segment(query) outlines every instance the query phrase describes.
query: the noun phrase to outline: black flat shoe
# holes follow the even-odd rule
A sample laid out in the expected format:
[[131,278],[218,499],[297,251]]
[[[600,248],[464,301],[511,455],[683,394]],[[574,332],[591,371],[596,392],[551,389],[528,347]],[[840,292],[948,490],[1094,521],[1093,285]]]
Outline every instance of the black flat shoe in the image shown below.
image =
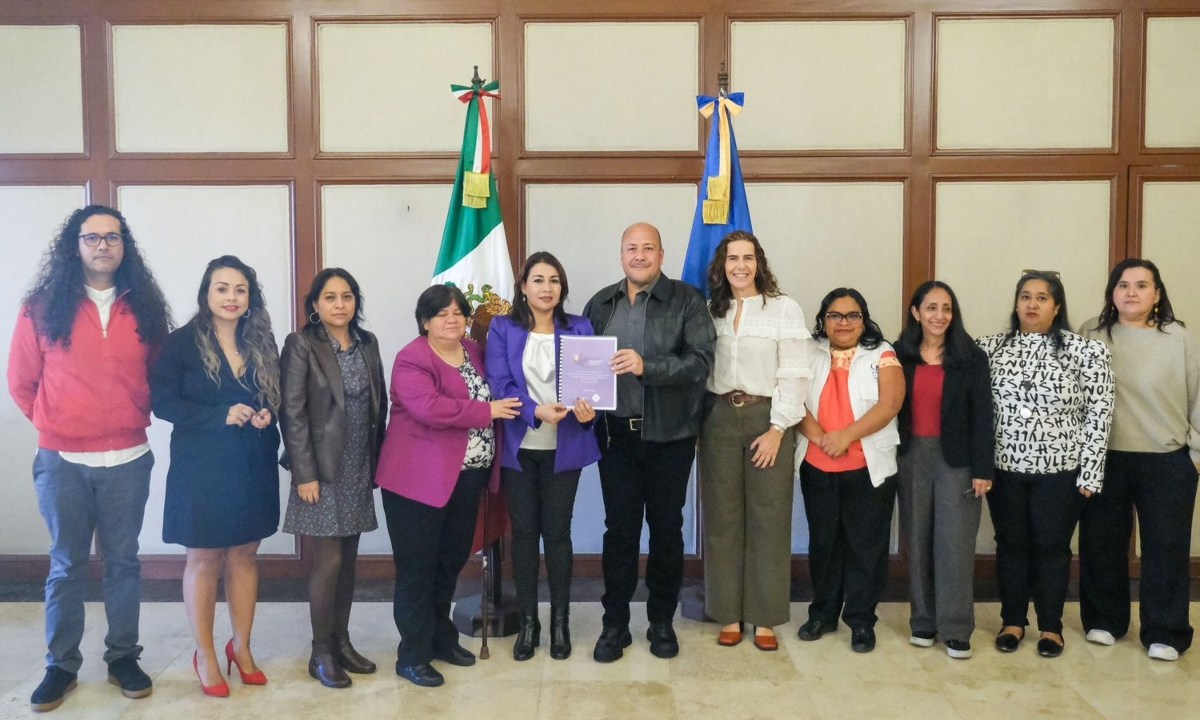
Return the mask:
[[870,652],[875,648],[876,642],[876,637],[873,628],[867,627],[860,627],[852,629],[851,647],[854,652],[861,653],[866,653]]
[[466,667],[474,665],[476,661],[476,656],[471,652],[460,645],[456,644],[450,647],[434,650],[432,655],[433,659],[445,662],[449,664],[461,667]]
[[797,633],[798,638],[803,641],[815,641],[827,633],[836,631],[837,627],[837,622],[830,623],[815,619],[810,619],[800,627]]
[[1039,656],[1050,658],[1058,657],[1063,653],[1064,645],[1060,644],[1050,637],[1043,637],[1038,640],[1037,647],[1037,651]]
[[1009,633],[1001,632],[996,636],[995,643],[996,649],[1001,652],[1010,653],[1017,651],[1021,642],[1024,637]]
[[436,687],[444,684],[445,680],[443,675],[427,663],[403,666],[397,663],[396,670],[397,675],[408,680],[414,684],[423,687]]

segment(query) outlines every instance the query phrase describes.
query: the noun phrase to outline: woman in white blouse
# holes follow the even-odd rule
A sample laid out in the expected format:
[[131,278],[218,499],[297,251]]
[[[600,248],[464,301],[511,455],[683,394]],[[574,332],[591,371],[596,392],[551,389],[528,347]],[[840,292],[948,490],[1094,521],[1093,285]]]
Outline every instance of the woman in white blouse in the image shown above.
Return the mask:
[[811,378],[808,357],[811,340],[799,304],[781,293],[757,237],[738,230],[720,242],[708,271],[710,310],[717,332],[715,363],[706,386],[716,400],[699,438],[700,484],[704,525],[705,599],[707,615],[723,625],[717,642],[728,647],[742,641],[742,622],[754,624],[754,645],[762,650],[776,650],[779,644],[772,628],[789,620],[794,427],[804,415],[804,401]]

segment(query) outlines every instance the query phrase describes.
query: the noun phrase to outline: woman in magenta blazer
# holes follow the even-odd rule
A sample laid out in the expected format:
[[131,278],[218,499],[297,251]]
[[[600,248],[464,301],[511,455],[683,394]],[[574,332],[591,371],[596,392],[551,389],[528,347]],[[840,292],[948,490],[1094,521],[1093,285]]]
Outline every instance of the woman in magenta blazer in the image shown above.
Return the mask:
[[416,314],[420,335],[397,354],[391,377],[391,413],[377,472],[396,573],[393,613],[401,638],[397,655],[396,674],[422,687],[443,685],[445,679],[429,662],[438,660],[461,666],[473,665],[476,657],[459,643],[457,630],[450,618],[450,606],[459,573],[470,556],[480,493],[486,484],[499,485],[494,421],[516,417],[521,403],[515,398],[494,400],[485,380],[481,349],[465,337],[470,308],[463,294],[454,286],[436,285],[425,290],[417,301]]
[[512,521],[513,572],[522,615],[520,629],[512,650],[515,661],[530,660],[540,640],[537,584],[539,568],[539,540],[543,541],[551,601],[550,654],[556,660],[570,656],[569,610],[572,563],[571,520],[581,469],[599,460],[600,452],[591,424],[597,413],[586,400],[560,402],[557,391],[558,349],[561,335],[593,335],[589,320],[566,313],[563,307],[568,295],[567,276],[560,262],[549,252],[536,252],[528,257],[516,286],[511,314],[494,318],[490,326],[487,350],[489,384],[498,395],[516,397],[522,402],[519,417],[504,422],[501,459],[503,484]]

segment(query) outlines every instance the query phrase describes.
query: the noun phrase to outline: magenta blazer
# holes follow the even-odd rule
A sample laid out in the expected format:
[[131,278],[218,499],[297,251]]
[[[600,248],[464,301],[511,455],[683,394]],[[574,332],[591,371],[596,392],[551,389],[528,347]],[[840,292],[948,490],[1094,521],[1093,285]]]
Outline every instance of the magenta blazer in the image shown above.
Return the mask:
[[[466,384],[458,370],[441,359],[430,346],[426,337],[420,336],[398,351],[393,367],[390,386],[392,404],[389,421],[379,460],[376,482],[383,489],[433,507],[444,507],[451,496],[462,468],[468,442],[467,429],[492,426],[490,403],[470,399]],[[464,338],[462,342],[469,360],[480,375],[486,378],[483,353],[476,343]],[[499,489],[499,462],[494,458],[490,485],[493,492]],[[500,448],[501,438],[497,433],[496,444]]]

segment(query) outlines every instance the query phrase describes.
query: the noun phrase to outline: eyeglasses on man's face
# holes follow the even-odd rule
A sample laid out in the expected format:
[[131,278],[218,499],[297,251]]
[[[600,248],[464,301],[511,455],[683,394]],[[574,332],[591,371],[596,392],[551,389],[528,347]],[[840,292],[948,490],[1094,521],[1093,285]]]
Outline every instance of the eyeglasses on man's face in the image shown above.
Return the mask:
[[80,235],[80,240],[89,247],[98,247],[102,241],[110,247],[121,245],[123,241],[122,234],[113,232],[102,235],[95,233],[91,233]]
[[864,316],[862,312],[839,313],[841,312],[825,312],[825,319],[827,324],[836,324],[843,321],[854,324],[862,321]]

